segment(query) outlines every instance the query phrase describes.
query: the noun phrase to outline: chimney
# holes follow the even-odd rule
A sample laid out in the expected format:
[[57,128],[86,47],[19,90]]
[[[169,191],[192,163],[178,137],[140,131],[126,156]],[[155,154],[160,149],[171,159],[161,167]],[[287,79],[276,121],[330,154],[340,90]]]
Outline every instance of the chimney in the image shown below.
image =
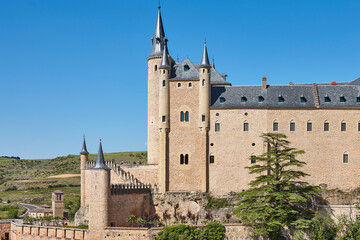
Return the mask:
[[337,85],[337,82],[331,82],[331,85]]
[[262,89],[267,89],[267,78],[264,76],[262,79]]
[[293,82],[289,82],[290,87],[291,86],[294,85]]

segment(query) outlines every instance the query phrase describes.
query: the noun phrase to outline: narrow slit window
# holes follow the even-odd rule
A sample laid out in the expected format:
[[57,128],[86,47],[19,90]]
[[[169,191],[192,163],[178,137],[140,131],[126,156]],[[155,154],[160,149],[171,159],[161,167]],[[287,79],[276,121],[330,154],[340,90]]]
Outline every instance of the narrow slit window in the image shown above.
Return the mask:
[[358,132],[360,132],[360,122],[358,122]]
[[329,122],[324,122],[324,131],[327,132],[329,131]]
[[185,165],[187,165],[189,161],[189,159],[188,154],[185,154]]
[[180,88],[181,87],[181,83],[178,83],[178,87]]
[[166,121],[166,116],[162,116],[162,122],[165,123]]
[[214,155],[210,155],[210,164],[213,164],[214,162]]
[[183,122],[184,122],[185,118],[185,115],[183,111],[181,111],[180,114],[180,121]]
[[155,65],[154,68],[155,71],[157,71],[157,65]]
[[189,122],[189,113],[187,110],[185,113],[185,122]]
[[202,122],[205,122],[206,118],[206,116],[204,115],[202,115]]
[[344,132],[346,131],[346,124],[347,123],[343,122],[341,124],[341,131]]
[[206,83],[204,78],[202,81],[202,86],[205,86]]
[[276,122],[273,122],[273,131],[278,131],[278,122],[274,121]]
[[310,131],[308,132],[312,131],[312,123],[311,122],[307,122],[307,131]]
[[293,131],[291,132],[295,131],[295,122],[290,122],[290,131]]
[[243,128],[244,131],[249,131],[249,124],[246,122],[245,121]]
[[215,132],[219,132],[220,130],[220,123],[215,123]]
[[343,155],[343,163],[346,163],[344,164],[348,163],[348,159],[349,161],[348,157],[348,153],[346,151]]
[[190,87],[192,87],[192,83],[191,82],[187,85]]
[[184,156],[182,153],[180,156],[180,164],[183,165],[184,163]]
[[164,88],[166,86],[166,82],[167,81],[163,80],[162,85]]

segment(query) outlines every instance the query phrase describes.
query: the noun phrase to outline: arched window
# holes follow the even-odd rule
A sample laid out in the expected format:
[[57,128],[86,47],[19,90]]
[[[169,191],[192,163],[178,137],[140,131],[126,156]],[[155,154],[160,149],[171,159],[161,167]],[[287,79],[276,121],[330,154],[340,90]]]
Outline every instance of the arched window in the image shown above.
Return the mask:
[[348,152],[344,152],[343,155],[343,163],[348,163],[349,160],[348,156]]
[[329,123],[326,119],[324,122],[324,130],[325,132],[329,131]]
[[190,81],[188,85],[190,87],[192,87],[192,83]]
[[178,87],[181,87],[181,83],[178,83]]
[[249,131],[249,123],[245,121],[244,123],[243,130],[245,131]]
[[275,120],[273,123],[273,131],[278,131],[278,122]]
[[189,122],[189,113],[187,110],[185,113],[185,122]]
[[295,122],[292,120],[290,123],[290,131],[295,131]]
[[166,82],[167,81],[163,80],[162,85],[164,88],[166,86]]
[[346,131],[346,123],[347,122],[343,121],[341,123],[341,131],[344,132]]
[[189,159],[188,154],[185,154],[185,164],[187,165],[189,161]]
[[202,81],[202,86],[205,86],[206,83],[204,78]]
[[215,125],[215,132],[219,132],[220,130],[220,123],[216,122]]
[[205,73],[205,69],[203,69],[203,73]]
[[163,74],[167,73],[166,72],[166,70],[163,70]]
[[182,153],[180,156],[180,163],[181,165],[184,164],[184,155]]
[[180,121],[183,122],[184,122],[185,118],[185,115],[183,111],[181,111],[180,114]]
[[252,153],[250,157],[251,164],[255,164],[256,162],[256,156]]
[[312,122],[309,120],[307,123],[307,131],[312,131]]

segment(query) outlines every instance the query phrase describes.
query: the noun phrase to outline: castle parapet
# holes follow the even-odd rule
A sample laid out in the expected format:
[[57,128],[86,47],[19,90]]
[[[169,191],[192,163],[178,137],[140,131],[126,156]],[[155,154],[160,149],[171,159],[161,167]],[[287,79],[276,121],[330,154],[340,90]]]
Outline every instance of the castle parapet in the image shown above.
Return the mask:
[[157,185],[156,183],[153,187],[151,184],[144,184],[139,182],[138,184],[112,184],[111,187],[111,194],[113,195],[124,194],[143,193],[158,193],[159,190]]

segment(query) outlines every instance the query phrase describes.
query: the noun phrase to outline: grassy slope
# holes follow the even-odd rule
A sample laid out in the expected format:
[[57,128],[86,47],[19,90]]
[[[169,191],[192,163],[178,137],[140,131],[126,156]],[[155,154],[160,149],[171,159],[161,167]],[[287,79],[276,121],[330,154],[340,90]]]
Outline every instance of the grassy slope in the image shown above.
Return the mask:
[[[15,159],[0,158],[0,198],[4,201],[10,200],[12,202],[24,202],[36,205],[45,204],[51,205],[51,194],[54,190],[59,189],[63,191],[65,195],[65,202],[66,210],[71,212],[70,208],[78,202],[80,198],[80,177],[60,178],[47,178],[50,176],[62,174],[80,174],[80,155],[67,155],[69,156],[59,157],[52,159],[19,160]],[[112,159],[118,162],[122,161],[132,163],[133,161],[146,163],[147,159],[146,152],[122,152],[118,153],[105,153],[105,159],[110,160]],[[89,160],[96,160],[97,154],[89,154]],[[0,218],[4,216],[0,211]],[[10,189],[16,188],[15,191]]]

